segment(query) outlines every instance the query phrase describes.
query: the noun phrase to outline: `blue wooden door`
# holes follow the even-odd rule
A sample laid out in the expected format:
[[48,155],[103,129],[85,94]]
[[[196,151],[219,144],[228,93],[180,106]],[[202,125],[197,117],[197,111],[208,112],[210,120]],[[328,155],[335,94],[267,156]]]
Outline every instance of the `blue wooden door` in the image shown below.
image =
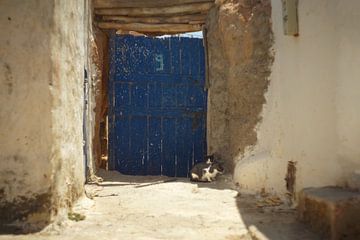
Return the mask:
[[169,38],[158,38],[112,35],[110,39],[109,123],[109,165],[111,169],[115,169],[124,174],[137,175],[160,175],[186,177],[192,165],[197,162],[201,161],[206,150],[206,115],[207,93],[204,89],[204,51],[202,43],[202,39],[173,37]]

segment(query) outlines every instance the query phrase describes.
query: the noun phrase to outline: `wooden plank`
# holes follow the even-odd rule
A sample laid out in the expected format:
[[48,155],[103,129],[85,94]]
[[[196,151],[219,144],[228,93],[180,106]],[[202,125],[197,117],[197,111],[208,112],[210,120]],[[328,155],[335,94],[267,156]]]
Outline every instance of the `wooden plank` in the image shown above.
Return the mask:
[[177,178],[172,178],[170,179],[160,180],[155,182],[145,183],[139,183],[135,185],[135,188],[147,187],[148,186],[159,184],[171,182],[177,181]]
[[202,28],[203,36],[203,44],[204,48],[205,62],[205,90],[208,90],[210,87],[209,70],[209,62],[208,47],[207,34],[207,30],[205,26]]
[[162,132],[162,163],[161,161],[162,167],[162,175],[169,176],[176,176],[176,164],[175,166],[176,160],[176,130],[175,132],[176,126],[176,118],[173,118],[163,117],[162,124],[163,131]]
[[176,16],[162,17],[138,17],[116,16],[103,16],[102,19],[104,21],[115,21],[121,23],[153,23],[151,24],[160,23],[204,23],[206,19],[207,15],[205,14],[193,14],[191,15]]
[[203,3],[205,2],[214,3],[215,0],[93,0],[93,4],[94,8],[129,8],[136,7],[147,8],[156,7],[154,8],[162,7],[166,7],[179,5],[197,3]]
[[167,33],[172,34],[170,33],[189,32],[200,31],[203,27],[199,24],[155,24],[133,23],[127,23],[121,24],[123,23],[105,22],[98,22],[98,27],[102,29],[108,29],[127,30],[141,32],[141,33],[146,32]]
[[206,12],[213,6],[213,3],[197,3],[193,4],[189,4],[176,6],[157,8],[117,8],[99,9],[95,9],[95,15],[118,15],[135,16],[139,16],[143,17],[148,16],[167,16],[176,14],[180,15],[193,14],[193,13]]

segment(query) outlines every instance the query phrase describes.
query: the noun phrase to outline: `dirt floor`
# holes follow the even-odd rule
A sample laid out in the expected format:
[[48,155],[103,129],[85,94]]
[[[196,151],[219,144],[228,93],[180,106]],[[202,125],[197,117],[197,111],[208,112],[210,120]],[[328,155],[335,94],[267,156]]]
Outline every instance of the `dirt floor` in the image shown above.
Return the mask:
[[294,240],[299,239],[320,239],[295,220],[295,211],[280,206],[270,207],[268,205],[279,205],[279,201],[270,198],[266,199],[254,196],[239,195],[237,191],[233,190],[229,180],[223,177],[219,182],[195,184],[185,179],[178,180],[159,184],[158,180],[175,180],[167,177],[134,177],[126,176],[113,172],[109,172],[103,175],[104,182],[86,186],[87,195],[93,199],[83,198],[73,209],[74,214],[63,220],[50,226],[39,233],[27,235],[0,235],[0,239],[82,239],[132,239],[208,239],[223,239],[227,240],[244,239],[272,239],[276,240],[289,239]]

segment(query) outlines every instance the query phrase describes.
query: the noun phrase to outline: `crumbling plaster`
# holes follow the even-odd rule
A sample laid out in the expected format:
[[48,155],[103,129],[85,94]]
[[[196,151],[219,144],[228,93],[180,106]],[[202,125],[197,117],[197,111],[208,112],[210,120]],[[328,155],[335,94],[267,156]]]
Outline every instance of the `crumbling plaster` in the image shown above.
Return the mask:
[[51,220],[60,208],[69,206],[83,193],[84,173],[83,142],[83,87],[85,56],[84,46],[85,18],[84,1],[38,1],[0,0],[0,21],[1,33],[0,40],[0,85],[0,201],[0,223],[5,223],[17,219],[27,220],[34,223],[39,223],[38,227]]
[[101,166],[102,162],[102,153],[107,149],[101,149],[105,146],[102,146],[102,138],[107,137],[102,135],[101,122],[105,122],[106,120],[108,104],[108,78],[109,70],[108,47],[108,37],[107,33],[95,27],[94,26],[93,33],[91,39],[91,57],[92,87],[92,91],[93,117],[94,121],[93,144],[93,152],[95,171]]
[[209,72],[210,86],[209,91],[207,132],[208,152],[213,153],[225,161],[228,170],[232,172],[239,156],[243,154],[246,147],[254,145],[257,140],[255,128],[260,119],[260,115],[265,99],[264,95],[267,89],[271,63],[273,59],[271,51],[272,41],[271,18],[271,10],[270,1],[266,0],[259,1],[247,0],[217,1],[216,6],[209,13],[206,26],[208,30],[207,34],[209,58]]
[[[360,7],[360,3],[356,0],[346,1],[299,1],[298,9],[300,37],[284,36],[282,25],[282,10],[281,1],[272,0],[272,23],[274,35],[274,45],[275,61],[271,68],[270,84],[261,116],[262,120],[256,127],[257,143],[248,147],[244,153],[234,158],[237,163],[235,168],[234,181],[240,185],[241,189],[254,192],[263,190],[280,194],[286,193],[286,184],[284,179],[286,174],[288,161],[296,162],[296,170],[295,191],[297,192],[306,187],[313,187],[331,185],[349,186],[349,176],[360,169],[360,112],[357,104],[360,100],[360,83],[357,78],[360,74],[360,54],[359,50],[360,34],[358,30],[358,24],[360,17],[357,11]],[[359,182],[355,183],[352,187],[359,188]]]
[[52,147],[52,153],[51,157],[54,162],[52,172],[55,179],[54,185],[55,195],[53,204],[56,206],[65,207],[72,204],[83,192],[83,187],[85,180],[83,141],[83,131],[84,85],[84,69],[87,63],[87,54],[86,50],[88,26],[87,24],[89,12],[86,0],[76,1],[70,3],[58,0],[54,0],[54,7],[55,10],[53,31],[51,34],[52,40],[51,44],[52,50],[51,54],[52,64],[52,74],[53,83],[50,87],[52,95],[52,128],[55,142]]

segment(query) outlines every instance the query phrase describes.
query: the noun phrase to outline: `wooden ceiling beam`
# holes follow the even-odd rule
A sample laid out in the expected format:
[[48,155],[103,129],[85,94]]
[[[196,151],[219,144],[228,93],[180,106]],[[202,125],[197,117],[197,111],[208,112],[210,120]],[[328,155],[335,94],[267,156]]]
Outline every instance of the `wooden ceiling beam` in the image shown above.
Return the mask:
[[151,8],[156,7],[154,8],[163,7],[168,7],[172,6],[196,3],[214,3],[215,0],[93,0],[93,4],[94,8],[135,8],[133,7],[140,8]]
[[115,21],[119,23],[149,23],[153,24],[160,23],[174,23],[178,24],[185,23],[205,23],[207,15],[205,14],[194,14],[190,15],[177,16],[161,17],[138,17],[116,16],[102,16],[102,21]]
[[213,5],[213,3],[205,2],[207,3],[201,3],[185,4],[176,6],[166,7],[161,7],[145,8],[141,7],[137,8],[113,8],[95,9],[95,15],[119,15],[144,17],[149,16],[170,16],[175,14],[180,15],[185,15],[203,12],[207,12]]
[[192,32],[199,31],[203,28],[201,24],[155,24],[133,23],[125,23],[103,22],[99,22],[98,27],[102,29],[112,29],[128,31],[134,31],[142,33],[158,33],[171,34],[187,32]]

